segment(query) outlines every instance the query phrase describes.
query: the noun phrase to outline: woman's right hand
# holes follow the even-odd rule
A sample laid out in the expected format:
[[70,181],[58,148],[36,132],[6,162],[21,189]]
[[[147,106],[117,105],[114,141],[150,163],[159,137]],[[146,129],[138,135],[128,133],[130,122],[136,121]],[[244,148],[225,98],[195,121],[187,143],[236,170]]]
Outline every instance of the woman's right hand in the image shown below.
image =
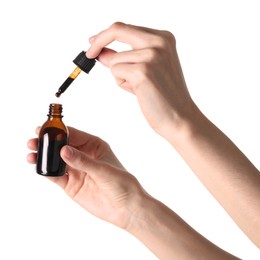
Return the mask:
[[[103,64],[110,68],[119,86],[127,90],[136,95],[143,113],[151,127],[162,136],[166,137],[173,134],[172,130],[179,126],[182,118],[190,117],[192,112],[196,107],[193,102],[187,89],[176,49],[176,44],[175,39],[171,32],[135,26],[117,22],[105,30],[90,38],[91,45],[87,53],[88,58],[96,58]],[[115,41],[119,41],[130,45],[132,49],[120,52],[105,47]]]

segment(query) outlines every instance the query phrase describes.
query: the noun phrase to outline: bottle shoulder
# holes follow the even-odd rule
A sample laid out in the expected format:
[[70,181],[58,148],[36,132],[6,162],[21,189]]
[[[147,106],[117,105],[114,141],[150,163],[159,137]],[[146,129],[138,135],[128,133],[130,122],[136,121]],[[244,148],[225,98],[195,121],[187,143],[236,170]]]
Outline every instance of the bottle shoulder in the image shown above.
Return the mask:
[[48,119],[42,124],[40,132],[41,133],[44,129],[49,128],[58,128],[64,131],[64,132],[68,132],[67,126],[64,123],[61,118],[52,118]]

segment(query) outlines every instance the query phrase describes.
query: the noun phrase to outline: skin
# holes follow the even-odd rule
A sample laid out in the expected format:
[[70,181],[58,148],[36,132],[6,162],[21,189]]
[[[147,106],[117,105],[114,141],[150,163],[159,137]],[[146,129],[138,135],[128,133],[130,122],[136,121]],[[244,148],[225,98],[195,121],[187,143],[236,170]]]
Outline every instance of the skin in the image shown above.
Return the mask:
[[[186,85],[176,48],[176,40],[170,32],[124,24],[117,22],[89,39],[91,45],[87,53],[88,58],[95,58],[101,63],[110,69],[118,85],[136,96],[143,114],[154,131],[160,135],[171,144],[174,149],[181,155],[199,179],[223,207],[241,229],[256,246],[260,247],[260,177],[259,172],[256,168],[226,135],[213,124],[200,110],[193,101]],[[70,135],[69,146],[64,146],[61,151],[61,156],[67,164],[67,175],[51,179],[64,189],[67,194],[80,205],[94,215],[124,229],[135,236],[157,256],[161,259],[237,259],[213,244],[194,230],[170,209],[147,193],[133,175],[127,172],[105,142],[98,138],[73,128],[69,128]],[[31,163],[36,163],[37,138],[28,140],[28,148],[34,151],[29,153],[27,159]],[[106,46],[115,41],[119,41],[129,45],[131,50],[120,52],[110,49]]]
[[[67,164],[67,174],[61,177],[46,177],[61,187],[68,195],[72,199],[82,207],[95,216],[113,224],[125,230],[133,235],[138,239],[160,259],[171,259],[175,257],[179,259],[238,259],[226,252],[209,241],[194,230],[176,214],[165,205],[148,194],[134,176],[126,171],[114,154],[108,144],[99,138],[68,126],[70,135],[69,140],[70,146],[64,146],[61,151],[61,156]],[[28,148],[35,151],[37,150],[38,138],[33,138],[28,141]],[[29,163],[36,164],[37,152],[33,152],[28,154],[27,159]],[[36,134],[38,135],[41,127],[37,127]]]

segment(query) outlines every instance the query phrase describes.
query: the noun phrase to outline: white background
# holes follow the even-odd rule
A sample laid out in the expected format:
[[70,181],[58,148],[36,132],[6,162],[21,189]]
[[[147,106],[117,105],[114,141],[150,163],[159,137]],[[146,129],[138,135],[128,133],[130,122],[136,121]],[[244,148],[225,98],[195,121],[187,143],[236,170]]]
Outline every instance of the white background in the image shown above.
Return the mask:
[[[28,139],[35,136],[35,128],[46,120],[49,103],[58,101],[54,95],[58,88],[72,71],[75,66],[72,61],[79,52],[89,47],[88,38],[118,21],[160,29],[170,30],[176,37],[179,55],[189,90],[194,99],[203,112],[221,129],[227,134],[258,168],[260,156],[259,118],[260,104],[259,100],[260,74],[260,13],[258,1],[221,0],[215,1],[172,0],[148,1],[133,0],[123,1],[79,1],[56,1],[11,0],[0,2],[1,47],[0,51],[1,91],[0,95],[1,129],[0,228],[0,259],[48,259],[52,260],[83,259],[156,259],[141,243],[128,233],[94,217],[74,203],[59,187],[35,173],[34,167],[26,162],[27,148],[26,144]],[[162,139],[149,128],[140,110],[136,98],[118,87],[108,69],[97,63],[89,75],[81,73],[73,84],[59,100],[64,105],[64,123],[99,136],[108,142],[126,168],[138,178],[147,191],[170,207],[199,232],[224,249],[244,259],[260,259],[259,251],[240,230],[215,200],[199,182],[178,154]],[[125,45],[115,44],[117,50],[125,49]]]

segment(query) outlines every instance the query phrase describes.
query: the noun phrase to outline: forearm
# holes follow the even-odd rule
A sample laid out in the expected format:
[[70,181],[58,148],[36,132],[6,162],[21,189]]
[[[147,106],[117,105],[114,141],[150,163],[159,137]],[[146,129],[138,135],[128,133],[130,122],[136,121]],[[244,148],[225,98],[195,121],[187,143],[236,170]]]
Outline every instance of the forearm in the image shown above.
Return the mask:
[[193,229],[176,214],[166,206],[157,200],[148,197],[134,212],[131,223],[128,228],[128,231],[136,237],[160,259],[216,259],[237,259],[237,258],[224,251],[206,239]]
[[186,121],[179,130],[178,135],[173,136],[168,140],[181,155],[201,181],[225,209],[240,227],[259,248],[260,246],[260,222],[259,218],[260,214],[260,176],[258,171],[254,166],[226,135],[221,131],[201,113],[198,109],[194,109],[191,119]]

